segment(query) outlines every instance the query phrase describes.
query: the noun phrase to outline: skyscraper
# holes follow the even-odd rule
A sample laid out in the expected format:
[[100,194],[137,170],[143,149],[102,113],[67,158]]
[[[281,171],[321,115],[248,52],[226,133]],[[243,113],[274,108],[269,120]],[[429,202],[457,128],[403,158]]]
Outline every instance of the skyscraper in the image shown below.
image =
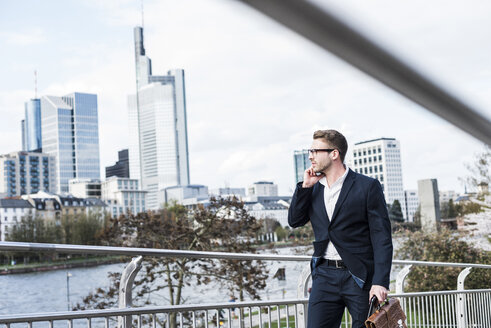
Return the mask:
[[106,175],[106,179],[112,176],[120,177],[125,178],[129,178],[129,162],[128,149],[124,149],[118,152],[118,161],[114,164],[116,165],[108,166],[105,169]]
[[25,118],[22,122],[23,142],[23,151],[35,151],[40,152],[42,149],[42,143],[41,120],[41,103],[40,99],[34,98],[36,99],[31,99],[25,103]]
[[309,154],[308,150],[304,149],[305,150],[295,150],[294,153],[294,163],[295,169],[294,167],[295,175],[295,183],[297,183],[304,180],[303,179],[303,178],[305,170],[311,166],[311,163],[309,159]]
[[184,71],[180,69],[170,70],[167,75],[162,76],[152,75],[151,59],[146,56],[143,41],[143,28],[135,26],[134,33],[135,42],[136,94],[128,97],[130,141],[129,147],[130,167],[130,177],[141,181],[142,189],[148,191],[147,198],[147,208],[152,209],[158,208],[164,200],[166,186],[189,185],[189,168],[185,92]]
[[353,170],[379,180],[384,191],[385,198],[387,205],[392,205],[395,199],[399,201],[404,218],[407,219],[405,196],[403,186],[401,157],[400,154],[400,142],[394,138],[381,138],[372,140],[364,141],[355,144],[353,151]]
[[41,118],[42,148],[44,153],[56,156],[56,175],[58,188],[57,193],[65,193],[69,192],[68,181],[75,178],[100,179],[98,117],[97,94],[73,93],[63,97],[45,96],[41,98]]

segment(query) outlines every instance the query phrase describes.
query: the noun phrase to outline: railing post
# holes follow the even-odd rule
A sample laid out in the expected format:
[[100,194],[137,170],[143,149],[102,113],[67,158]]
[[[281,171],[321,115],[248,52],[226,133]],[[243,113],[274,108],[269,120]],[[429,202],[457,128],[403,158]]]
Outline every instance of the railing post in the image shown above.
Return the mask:
[[[123,271],[120,282],[119,289],[119,308],[126,308],[132,306],[132,289],[134,280],[141,267],[143,256],[139,256],[134,258],[133,258],[131,262],[127,265]],[[132,324],[132,316],[131,315],[127,316],[118,316],[118,328],[131,328]]]
[[[403,294],[404,292],[404,283],[405,279],[410,272],[412,268],[412,265],[405,265],[397,275],[396,280],[396,293],[399,294]],[[404,296],[401,300],[402,307],[404,312],[407,313],[406,306],[406,299]]]
[[[457,302],[456,306],[457,314],[457,328],[463,328],[467,327],[466,295],[463,293],[457,295]],[[458,277],[457,290],[461,290],[461,291],[465,290],[464,283],[465,280],[473,267],[468,267],[461,271]]]
[[[310,264],[303,269],[301,274],[298,279],[297,290],[297,298],[309,298],[308,283],[311,277],[311,273]],[[297,311],[296,315],[298,316],[298,328],[303,328],[307,327],[308,309],[303,303],[301,307],[297,307]]]

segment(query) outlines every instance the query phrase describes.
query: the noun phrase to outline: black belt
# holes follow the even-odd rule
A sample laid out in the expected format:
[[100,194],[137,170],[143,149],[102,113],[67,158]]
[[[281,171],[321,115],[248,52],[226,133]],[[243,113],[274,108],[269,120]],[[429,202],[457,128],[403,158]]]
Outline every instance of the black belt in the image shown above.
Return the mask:
[[325,262],[327,266],[334,267],[338,268],[345,269],[347,268],[343,261],[341,260],[334,260],[326,259]]

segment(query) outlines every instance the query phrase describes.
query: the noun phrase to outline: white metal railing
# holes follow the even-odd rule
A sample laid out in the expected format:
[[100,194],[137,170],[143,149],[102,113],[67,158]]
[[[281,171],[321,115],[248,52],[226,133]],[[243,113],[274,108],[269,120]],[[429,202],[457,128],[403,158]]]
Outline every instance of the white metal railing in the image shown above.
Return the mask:
[[[133,280],[140,268],[143,256],[178,258],[184,257],[191,258],[231,259],[243,260],[309,261],[311,256],[301,256],[266,254],[253,254],[187,251],[138,248],[70,245],[9,242],[0,242],[0,251],[47,252],[73,254],[137,255],[125,268],[121,277],[119,292],[119,309],[113,309],[45,313],[0,315],[0,324],[10,328],[21,324],[30,328],[35,324],[43,323],[50,327],[68,324],[69,327],[106,327],[115,326],[127,328],[134,326],[169,327],[278,327],[277,323],[281,322],[280,327],[297,327],[302,328],[306,326],[310,269],[307,264],[298,279],[297,292],[298,299],[283,300],[167,306],[133,307],[131,295]],[[491,289],[464,290],[465,279],[473,268],[491,269],[491,265],[477,264],[394,260],[393,265],[404,265],[396,277],[396,292],[390,297],[399,297],[407,316],[408,327],[471,327],[482,328],[491,326]],[[414,266],[438,266],[463,268],[456,283],[456,290],[413,293],[404,293],[404,280]],[[349,314],[345,310],[345,316],[341,327],[347,327],[351,324]]]

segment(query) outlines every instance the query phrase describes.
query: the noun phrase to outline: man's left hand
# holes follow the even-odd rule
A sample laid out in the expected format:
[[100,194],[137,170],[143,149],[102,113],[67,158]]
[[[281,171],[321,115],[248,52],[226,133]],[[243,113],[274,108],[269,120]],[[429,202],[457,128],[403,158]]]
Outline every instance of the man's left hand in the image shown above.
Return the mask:
[[372,285],[369,295],[369,300],[371,299],[373,295],[377,296],[379,303],[381,303],[386,300],[388,294],[388,290],[384,287],[379,285]]

